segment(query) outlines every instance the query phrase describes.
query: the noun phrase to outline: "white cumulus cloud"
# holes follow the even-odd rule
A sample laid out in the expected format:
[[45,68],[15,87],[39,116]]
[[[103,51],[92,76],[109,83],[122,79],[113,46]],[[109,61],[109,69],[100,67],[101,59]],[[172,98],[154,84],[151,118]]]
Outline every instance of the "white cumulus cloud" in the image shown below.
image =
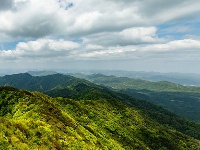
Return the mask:
[[79,47],[80,49],[80,44],[76,43],[76,42],[61,40],[42,39],[39,39],[35,41],[24,42],[20,42],[16,47],[16,49],[12,50],[4,50],[0,51],[0,55],[1,59],[11,59],[26,58],[33,59],[42,58],[46,59],[47,58],[66,57],[70,56],[74,54]]

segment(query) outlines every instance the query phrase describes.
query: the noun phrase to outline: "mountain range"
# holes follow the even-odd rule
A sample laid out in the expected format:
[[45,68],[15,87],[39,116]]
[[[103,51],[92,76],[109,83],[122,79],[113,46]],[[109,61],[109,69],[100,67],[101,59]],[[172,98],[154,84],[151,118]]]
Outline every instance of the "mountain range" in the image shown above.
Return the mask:
[[200,145],[199,141],[200,137],[200,124],[185,119],[147,101],[137,99],[129,95],[114,91],[109,88],[92,83],[86,80],[76,78],[68,75],[56,74],[45,76],[33,76],[27,73],[22,74],[8,75],[0,78],[0,92],[0,107],[1,137],[0,141],[1,149],[23,148],[24,149],[73,149],[175,149],[199,149]]
[[[109,76],[124,77],[132,78],[136,79],[140,79],[150,81],[165,81],[172,82],[178,84],[190,86],[200,86],[200,74],[190,73],[178,73],[174,72],[168,73],[152,72],[138,71],[134,71],[116,70],[89,70],[75,71],[69,70],[73,76],[82,77],[84,74],[89,75],[94,74],[98,74],[100,73]],[[81,75],[80,73],[81,71]]]

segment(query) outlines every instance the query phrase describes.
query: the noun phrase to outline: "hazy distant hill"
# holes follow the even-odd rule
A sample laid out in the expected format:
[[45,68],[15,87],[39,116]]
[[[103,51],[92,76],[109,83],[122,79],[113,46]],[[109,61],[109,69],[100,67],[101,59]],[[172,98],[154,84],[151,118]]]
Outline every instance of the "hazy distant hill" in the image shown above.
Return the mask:
[[88,71],[82,71],[83,73],[82,75],[78,73],[73,73],[73,76],[81,77],[84,74],[97,74],[99,73],[110,76],[111,75],[113,75],[119,77],[126,77],[130,78],[141,79],[151,81],[167,81],[179,84],[193,86],[200,86],[200,74],[184,73],[164,73],[154,72],[136,71],[127,71],[121,70],[123,71],[117,70],[92,70]]
[[27,73],[33,76],[44,76],[56,74],[58,73],[54,71],[28,71]]
[[[198,150],[200,147],[200,141],[180,133],[170,126],[164,126],[160,123],[150,118],[139,109],[128,106],[115,99],[83,100],[75,101],[71,99],[61,98],[53,98],[38,92],[29,92],[9,87],[0,87],[0,149],[4,150],[11,149],[58,149],[62,150],[67,149],[114,149],[118,150],[123,149],[149,149],[153,150],[158,149],[183,150]],[[191,123],[186,125],[194,131],[195,127],[191,128],[194,124]],[[199,129],[200,127],[196,125],[196,129]],[[184,124],[176,124],[180,126]],[[161,116],[161,119],[166,119]],[[172,119],[174,119],[172,114]]]

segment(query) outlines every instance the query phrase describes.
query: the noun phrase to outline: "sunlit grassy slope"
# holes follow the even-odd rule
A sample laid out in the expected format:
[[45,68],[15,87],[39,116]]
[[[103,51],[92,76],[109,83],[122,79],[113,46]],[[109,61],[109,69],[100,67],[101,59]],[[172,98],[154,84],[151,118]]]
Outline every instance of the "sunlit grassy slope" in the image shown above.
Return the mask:
[[199,140],[196,140],[177,131],[172,128],[164,126],[155,121],[151,120],[138,109],[129,107],[117,100],[111,99],[110,101],[105,99],[93,100],[83,100],[75,101],[71,99],[61,98],[52,98],[38,92],[28,92],[9,87],[0,87],[0,94],[0,149],[71,149],[140,149],[169,149],[173,150],[186,149],[194,149],[198,150],[200,146]]

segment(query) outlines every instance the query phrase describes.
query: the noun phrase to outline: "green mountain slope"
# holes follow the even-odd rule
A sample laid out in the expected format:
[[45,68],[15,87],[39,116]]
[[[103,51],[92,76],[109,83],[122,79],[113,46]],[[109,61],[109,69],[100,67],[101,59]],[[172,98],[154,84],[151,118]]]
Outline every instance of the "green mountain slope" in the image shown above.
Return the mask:
[[78,100],[84,99],[82,100],[98,100],[103,99],[111,101],[112,100],[118,100],[134,108],[138,109],[144,114],[151,120],[158,122],[161,124],[168,126],[190,136],[200,139],[200,124],[197,124],[187,120],[168,111],[151,103],[142,100],[138,100],[130,96],[112,91],[103,87],[95,86],[88,85],[88,84],[79,83],[62,89],[57,89],[51,90],[45,93],[53,97],[60,97],[70,98]]
[[[0,79],[1,80],[7,78],[5,83],[12,85],[21,89],[27,89],[33,91],[41,91],[46,94],[53,97],[62,97],[69,98],[77,100],[99,100],[103,99],[110,100],[119,100],[124,103],[125,103],[134,108],[138,109],[150,119],[166,126],[168,126],[187,135],[191,136],[195,138],[200,139],[200,125],[184,119],[178,116],[148,102],[144,101],[138,100],[130,96],[115,92],[108,89],[94,84],[87,81],[72,77],[59,74],[46,76],[42,77],[34,77],[28,74],[15,74],[17,75],[6,76]],[[43,87],[42,89],[39,87]]]
[[[82,78],[84,78],[94,83],[105,86],[120,92],[123,93],[127,94],[131,96],[151,102],[158,105],[179,115],[189,119],[193,121],[200,122],[200,87],[183,86],[178,84],[168,82],[164,81],[160,82],[151,82],[143,80],[138,79],[134,79],[123,77],[107,76],[100,74],[94,74],[92,75],[82,75]],[[78,77],[81,77],[80,73]]]
[[138,109],[129,107],[117,100],[112,99],[108,100],[103,99],[97,100],[83,100],[75,101],[71,99],[61,98],[52,98],[38,92],[28,92],[9,87],[1,87],[0,90],[0,140],[0,149],[79,149],[117,149],[115,150],[124,149],[164,149],[177,150],[181,149],[196,150],[200,149],[200,141],[185,135],[169,127],[164,126],[155,121],[151,120]]

